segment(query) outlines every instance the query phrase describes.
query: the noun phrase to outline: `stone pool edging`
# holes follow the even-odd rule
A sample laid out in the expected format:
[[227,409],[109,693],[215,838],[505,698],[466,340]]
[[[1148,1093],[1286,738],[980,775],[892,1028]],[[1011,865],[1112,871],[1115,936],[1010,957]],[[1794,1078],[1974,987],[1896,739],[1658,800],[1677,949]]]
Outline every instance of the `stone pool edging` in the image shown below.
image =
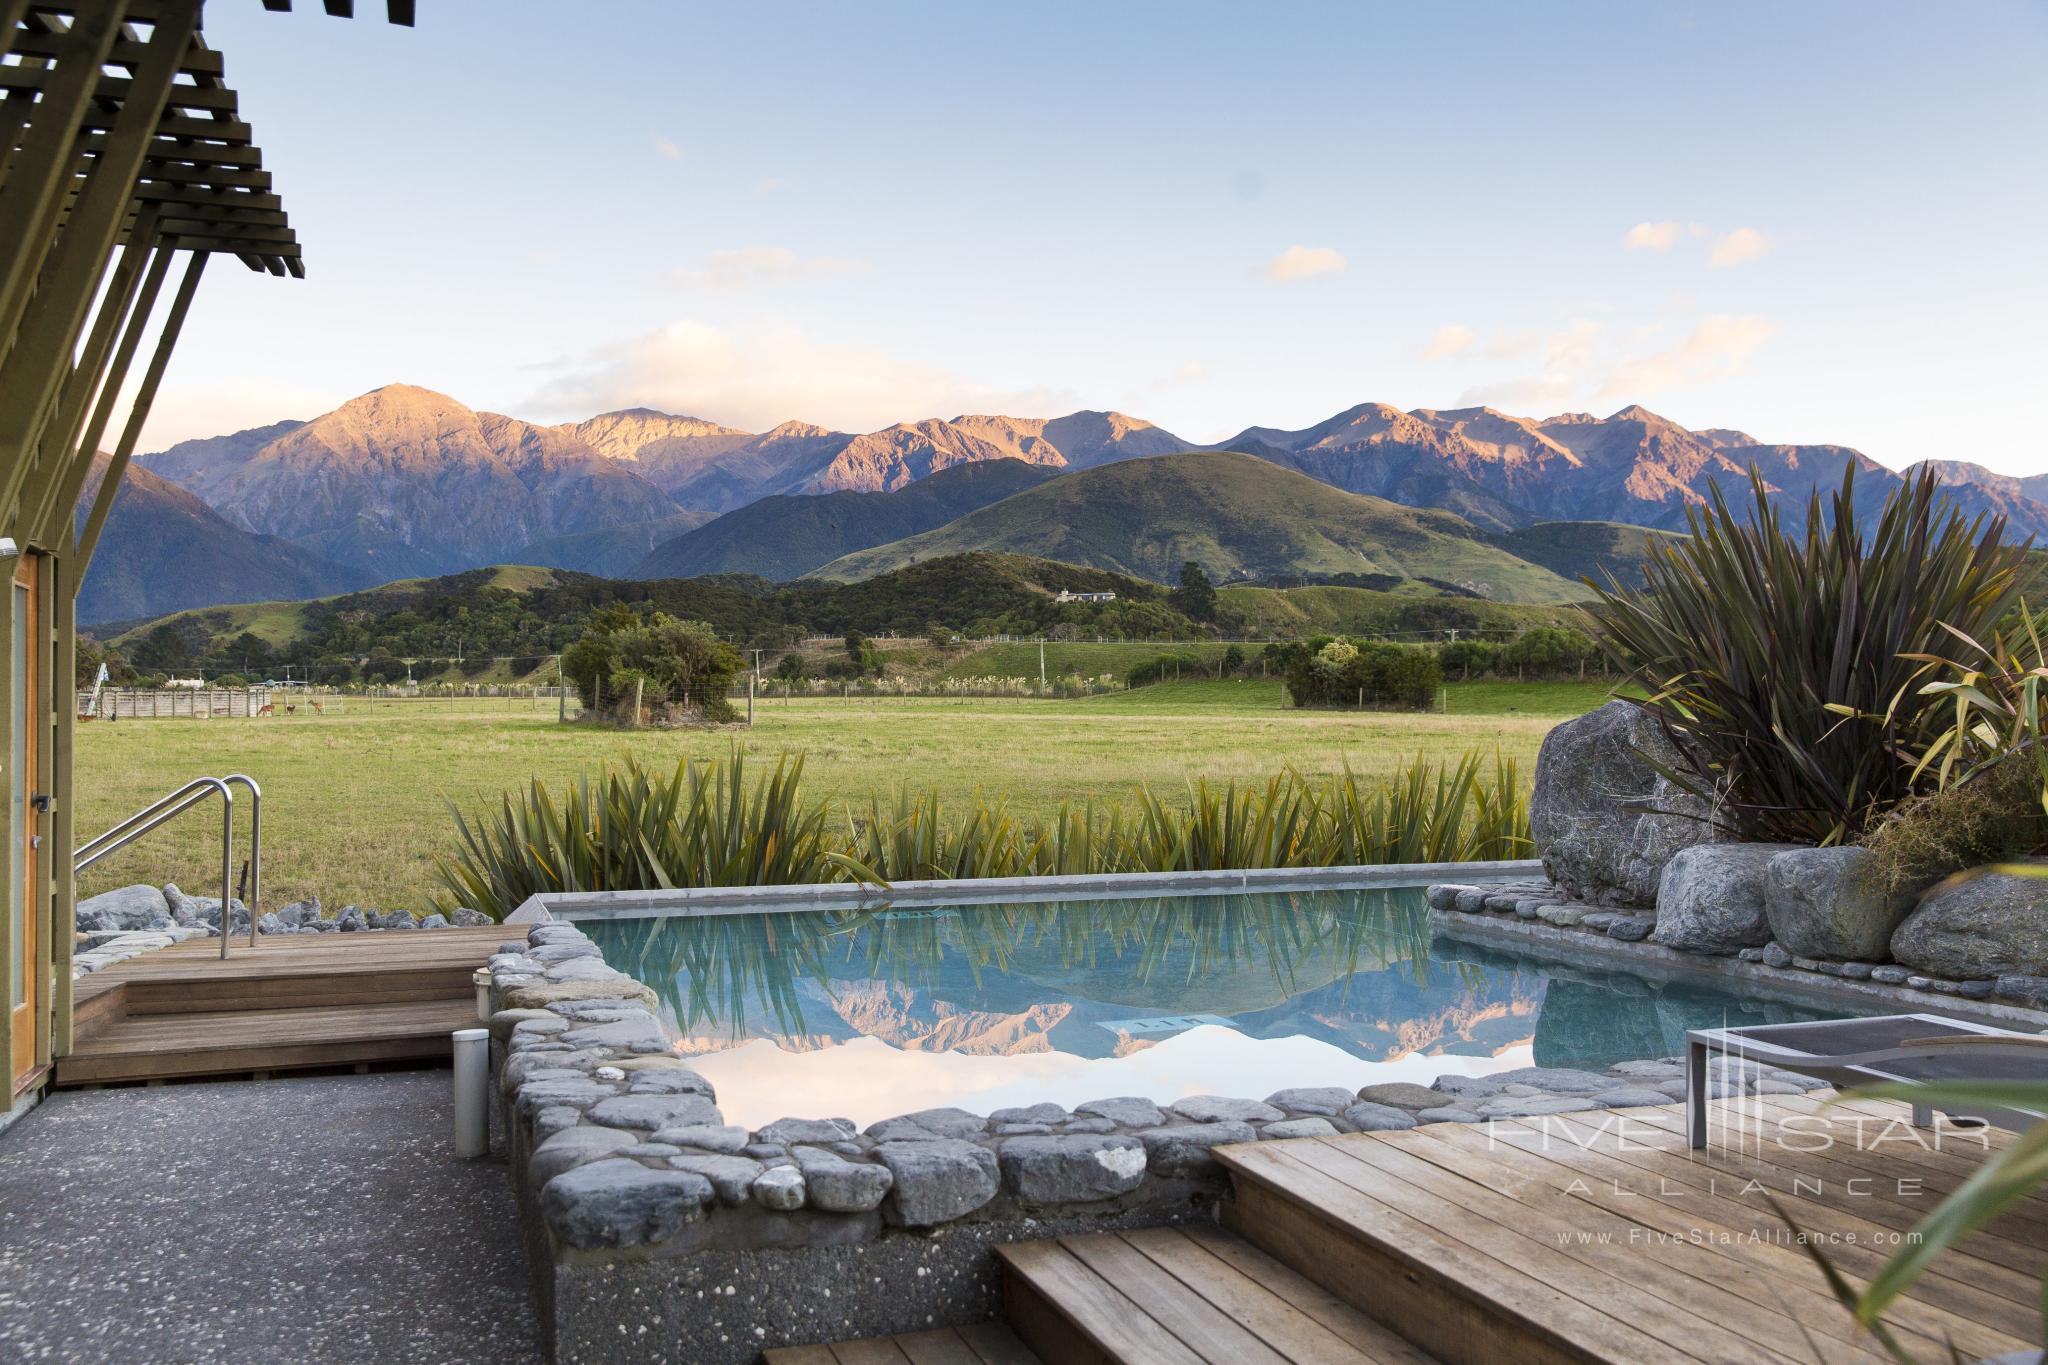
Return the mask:
[[[1442,1076],[1430,1087],[1407,1083],[1281,1090],[1263,1100],[1195,1095],[1163,1106],[1131,1097],[1000,1110],[986,1118],[957,1109],[922,1110],[857,1128],[843,1119],[784,1118],[754,1130],[724,1123],[712,1085],[676,1054],[648,987],[609,965],[581,928],[542,909],[489,960],[493,1087],[544,1328],[557,1360],[616,1359],[623,1329],[635,1361],[750,1362],[762,1348],[980,1321],[996,1308],[993,1244],[1076,1232],[1216,1219],[1228,1186],[1209,1149],[1239,1142],[1670,1103],[1683,1096],[1683,1067],[1676,1057],[1625,1062],[1602,1073],[1536,1066],[1482,1077]],[[1822,1084],[1734,1058],[1715,1059],[1714,1095],[1805,1092]]]
[[1760,993],[1817,1004],[1888,1009],[1900,1012],[1934,1010],[2000,1026],[2048,1032],[2048,983],[2032,976],[1953,982],[1890,964],[1832,962],[1795,957],[1774,944],[1727,954],[1690,953],[1650,940],[1657,923],[1654,910],[1617,909],[1576,902],[1561,888],[1548,882],[1475,884],[1446,882],[1426,888],[1432,932],[1465,941],[1505,945],[1538,956],[1557,956],[1576,963],[1712,981],[1721,986],[1748,985]]

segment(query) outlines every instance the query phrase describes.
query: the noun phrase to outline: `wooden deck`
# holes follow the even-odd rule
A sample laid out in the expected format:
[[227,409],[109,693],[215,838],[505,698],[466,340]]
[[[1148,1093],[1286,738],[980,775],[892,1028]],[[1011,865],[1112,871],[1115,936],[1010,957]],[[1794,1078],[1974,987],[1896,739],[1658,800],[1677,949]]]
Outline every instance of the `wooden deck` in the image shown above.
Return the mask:
[[508,936],[500,926],[398,932],[277,936],[235,945],[228,960],[218,958],[219,940],[191,940],[117,964],[76,983],[73,1052],[57,1061],[54,1080],[58,1086],[231,1074],[446,1057],[452,1030],[475,1023],[472,974]]
[[[1323,1362],[1774,1362],[1881,1362],[1890,1358],[1835,1300],[1798,1237],[1818,1238],[1835,1266],[1860,1286],[1925,1214],[1983,1163],[1988,1151],[1975,1135],[1946,1132],[1937,1151],[1897,1104],[1862,1103],[1831,1109],[1800,1095],[1717,1103],[1716,1145],[1696,1154],[1685,1149],[1682,1107],[1671,1106],[1252,1144],[1217,1150],[1235,1185],[1224,1225],[1072,1237],[999,1247],[1003,1315],[1024,1346],[1046,1361],[1140,1365],[1319,1365]],[[2035,1196],[1941,1259],[1885,1319],[1917,1359],[1982,1358],[2041,1345],[2041,1275],[2048,1258],[2048,1197]],[[992,1357],[911,1353],[907,1337],[767,1353],[771,1365],[994,1361]],[[1995,1151],[2015,1136],[1993,1129],[1982,1138]],[[1773,1197],[1798,1228],[1780,1222]]]

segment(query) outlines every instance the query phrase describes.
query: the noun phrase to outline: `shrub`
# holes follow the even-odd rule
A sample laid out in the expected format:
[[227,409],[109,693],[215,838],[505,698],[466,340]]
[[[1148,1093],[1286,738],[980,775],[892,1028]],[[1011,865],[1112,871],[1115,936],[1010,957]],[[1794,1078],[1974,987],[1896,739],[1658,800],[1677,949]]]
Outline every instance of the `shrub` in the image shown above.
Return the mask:
[[1599,655],[1599,645],[1584,632],[1567,628],[1545,626],[1532,628],[1520,634],[1499,651],[1497,667],[1503,673],[1513,669],[1518,675],[1553,676],[1582,671],[1585,665]]
[[577,688],[586,712],[599,713],[607,702],[637,695],[649,703],[689,701],[707,720],[729,720],[734,713],[726,695],[743,664],[739,653],[702,622],[684,621],[658,613],[644,624],[632,616],[597,618],[583,637],[562,653],[562,672]]
[[2048,842],[2048,815],[2042,808],[2039,775],[2025,756],[2014,756],[1943,789],[1914,796],[1894,808],[1862,841],[1878,855],[1889,885],[1898,889],[1985,864],[2007,861],[2040,851]]
[[1132,668],[1125,675],[1124,682],[1127,687],[1141,687],[1164,681],[1177,679],[1185,675],[1202,676],[1206,671],[1204,663],[1198,655],[1184,651],[1163,653]]
[[1293,705],[1300,707],[1394,706],[1421,709],[1434,705],[1443,673],[1433,648],[1370,641],[1361,643],[1319,637],[1308,641],[1302,649],[1288,652],[1286,679]]
[[2014,599],[2021,553],[2003,544],[2003,519],[1966,521],[1940,494],[1931,473],[1911,476],[1888,496],[1874,518],[1858,516],[1852,466],[1836,495],[1810,497],[1803,535],[1785,529],[1760,477],[1752,474],[1752,514],[1740,520],[1717,488],[1707,510],[1688,509],[1689,537],[1652,540],[1641,589],[1625,588],[1611,577],[1590,610],[1602,648],[1649,695],[1643,704],[1669,729],[1685,754],[1685,771],[1666,774],[1685,788],[1717,801],[1722,821],[1743,837],[1764,841],[1837,842],[1861,833],[1914,790],[1910,756],[1925,722],[1915,706],[1894,707],[1924,656],[1944,637],[1942,622],[1973,635],[2002,615]]
[[1486,640],[1464,639],[1447,642],[1438,646],[1437,653],[1440,667],[1444,675],[1456,674],[1461,680],[1491,672],[1500,653],[1500,647]]
[[1490,783],[1478,753],[1444,766],[1419,757],[1383,781],[1314,782],[1289,769],[1261,783],[1192,783],[1182,804],[1141,789],[1131,808],[1115,801],[1065,805],[1048,818],[1031,822],[1012,813],[1005,797],[977,798],[950,820],[935,793],[900,788],[890,804],[873,798],[839,830],[799,793],[803,757],[787,755],[749,785],[741,750],[724,759],[684,762],[666,779],[651,777],[631,756],[556,793],[536,779],[472,821],[456,809],[457,848],[437,862],[437,874],[454,901],[501,918],[534,893],[796,883],[1339,865],[1513,857],[1528,849],[1528,809],[1513,765],[1494,757]]

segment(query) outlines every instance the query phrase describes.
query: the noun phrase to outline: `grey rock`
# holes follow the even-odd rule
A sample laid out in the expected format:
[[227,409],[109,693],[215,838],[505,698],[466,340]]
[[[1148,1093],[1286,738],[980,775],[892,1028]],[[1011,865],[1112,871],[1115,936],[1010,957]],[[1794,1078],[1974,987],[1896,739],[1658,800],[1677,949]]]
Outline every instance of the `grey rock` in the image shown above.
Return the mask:
[[1060,1126],[1060,1130],[1068,1133],[1097,1134],[1114,1132],[1118,1126],[1110,1119],[1090,1116],[1071,1119]]
[[1812,972],[1820,972],[1825,971],[1822,962],[1818,959],[1795,955],[1792,961],[1792,965],[1795,969]]
[[1298,1087],[1277,1091],[1266,1097],[1266,1104],[1290,1113],[1326,1116],[1340,1112],[1360,1098],[1342,1087]]
[[553,965],[586,958],[602,958],[601,951],[588,938],[581,938],[542,943],[529,949],[527,956],[544,964]]
[[1912,974],[1908,969],[1892,964],[1882,964],[1872,968],[1871,979],[1883,984],[1894,985],[1903,985]]
[[557,1133],[581,1124],[582,1114],[580,1110],[571,1106],[556,1106],[541,1109],[532,1116],[532,1131],[537,1142],[542,1142]]
[[283,906],[276,912],[286,924],[302,926],[321,917],[321,903],[319,897],[315,895]]
[[1120,1136],[1063,1135],[1018,1137],[1004,1142],[999,1151],[999,1165],[1004,1182],[1021,1198],[1034,1203],[1073,1203],[1111,1198],[1136,1188],[1144,1178],[1148,1160],[1144,1146],[1138,1139]]
[[1457,896],[1460,891],[1474,889],[1454,883],[1432,884],[1425,889],[1425,901],[1432,909],[1447,910],[1454,908]]
[[1929,891],[1898,927],[1890,940],[1891,955],[1897,962],[1931,976],[1956,979],[1993,979],[2005,975],[2048,975],[2048,878],[1986,872]]
[[449,916],[450,922],[456,927],[483,927],[494,922],[490,916],[476,909],[463,907],[454,909]]
[[[1442,1104],[1443,1093],[1432,1088],[1405,1082],[1389,1082],[1364,1086],[1357,1093],[1354,1099],[1407,1109],[1416,1110]],[[1348,1100],[1335,1113],[1349,1107],[1352,1101]]]
[[1211,1095],[1188,1097],[1170,1104],[1169,1110],[1196,1123],[1211,1123],[1231,1121],[1277,1121],[1287,1117],[1283,1111],[1269,1104],[1254,1100]]
[[1061,1123],[1071,1117],[1067,1110],[1055,1103],[1045,1102],[1028,1106],[999,1109],[990,1114],[988,1121],[995,1123],[1033,1123],[1049,1125]]
[[1002,1137],[1053,1133],[1054,1125],[1038,1123],[1015,1122],[995,1124],[991,1127],[996,1136]]
[[993,1199],[999,1188],[997,1155],[978,1144],[951,1138],[912,1141],[901,1140],[879,1143],[873,1154],[895,1179],[888,1207],[893,1219],[909,1227],[928,1227],[964,1216]]
[[264,913],[258,920],[258,932],[267,935],[296,932],[297,926],[288,926],[276,913]]
[[367,928],[367,922],[360,906],[348,905],[343,907],[336,917],[336,931],[341,932],[357,932]]
[[804,1177],[798,1168],[790,1166],[768,1167],[753,1182],[749,1189],[752,1199],[763,1208],[779,1211],[790,1211],[802,1207],[806,1196],[806,1185]]
[[1616,920],[1631,917],[1616,911],[1594,911],[1581,916],[1579,923],[1581,928],[1605,934]]
[[1764,948],[1743,948],[1737,953],[1740,960],[1748,962],[1763,962],[1765,952]]
[[707,1180],[723,1205],[737,1206],[748,1201],[752,1185],[766,1171],[761,1163],[746,1157],[728,1154],[680,1154],[667,1157],[670,1168],[696,1173]]
[[614,1158],[579,1166],[551,1179],[541,1192],[541,1209],[550,1229],[563,1241],[578,1248],[638,1246],[659,1243],[675,1235],[684,1225],[700,1217],[714,1190],[702,1175],[686,1171],[653,1169],[636,1161]]
[[1722,842],[1698,844],[1679,850],[1664,867],[1656,899],[1656,940],[1679,951],[1709,954],[1725,954],[1767,943],[1772,935],[1766,912],[1767,869],[1771,858],[1794,849],[1794,845]]
[[573,1080],[544,1080],[530,1081],[520,1087],[515,1102],[515,1110],[524,1117],[546,1108],[567,1105],[583,1111],[616,1094],[611,1087],[589,1079]]
[[1768,966],[1781,969],[1792,967],[1793,955],[1781,944],[1774,941],[1765,945],[1762,950],[1761,961]]
[[2048,1004],[2048,976],[2024,974],[2006,974],[1997,978],[1994,989],[1997,996],[2032,1004]]
[[1485,910],[1489,892],[1475,888],[1458,892],[1454,899],[1453,907],[1456,911],[1464,913],[1475,913]]
[[1150,1127],[1163,1124],[1166,1118],[1159,1108],[1148,1100],[1138,1097],[1113,1097],[1082,1102],[1074,1107],[1077,1114],[1101,1117],[1127,1127]]
[[447,927],[449,922],[446,916],[438,912],[429,914],[418,921],[418,928],[425,930]]
[[1516,902],[1511,908],[1518,919],[1533,920],[1537,919],[1545,904],[1532,899],[1524,899]]
[[1609,1074],[1633,1078],[1667,1079],[1682,1076],[1684,1071],[1683,1063],[1674,1058],[1624,1061],[1609,1068]]
[[784,1144],[753,1142],[741,1149],[744,1154],[773,1165],[776,1158],[787,1158],[788,1149]]
[[634,1095],[651,1094],[666,1094],[673,1095],[692,1094],[712,1098],[711,1082],[689,1070],[666,1070],[633,1072],[629,1082],[629,1093]]
[[1438,1076],[1429,1087],[1445,1095],[1462,1099],[1487,1097],[1499,1093],[1504,1083],[1492,1077],[1477,1077],[1452,1074]]
[[683,1124],[664,1127],[654,1131],[652,1140],[682,1147],[693,1147],[716,1153],[737,1154],[748,1147],[748,1131],[743,1125]]
[[1612,1087],[1612,1080],[1605,1075],[1584,1070],[1560,1067],[1528,1067],[1495,1073],[1491,1078],[1505,1085],[1526,1085],[1545,1093],[1591,1094]]
[[1653,768],[1650,759],[1678,771],[1685,761],[1661,727],[1640,706],[1617,700],[1550,730],[1537,759],[1530,809],[1531,831],[1548,877],[1576,900],[1594,904],[1647,906],[1653,903],[1664,864],[1680,849],[1716,838],[1701,801],[1675,788]]
[[1594,1103],[1611,1108],[1658,1106],[1668,1103],[1668,1098],[1659,1091],[1638,1087],[1622,1087],[1597,1093],[1591,1097]]
[[1656,928],[1658,921],[1654,916],[1626,916],[1617,918],[1607,925],[1605,932],[1612,939],[1631,942],[1644,940]]
[[150,884],[136,884],[108,891],[78,902],[76,906],[76,928],[82,932],[129,932],[169,927],[173,922],[170,905],[162,889]]
[[[990,1120],[958,1108],[942,1107],[912,1112],[903,1116],[921,1128],[943,1137],[960,1138],[978,1137],[986,1132]],[[1065,1117],[1065,1110],[1059,1110],[1061,1117]],[[1058,1106],[1046,1106],[1054,1110]]]
[[1912,892],[1888,890],[1877,854],[1856,845],[1783,851],[1772,858],[1766,867],[1766,914],[1774,939],[1793,955],[1838,960],[1885,959],[1894,932],[1912,905]]
[[1343,1117],[1359,1131],[1397,1131],[1415,1127],[1418,1120],[1409,1111],[1392,1106],[1362,1100],[1343,1111]]
[[1904,984],[1910,989],[1926,991],[1933,987],[1934,983],[1932,979],[1920,974],[1913,974],[1906,977]]
[[1482,1121],[1482,1116],[1473,1110],[1456,1106],[1439,1106],[1418,1111],[1417,1119],[1422,1123],[1443,1122],[1475,1123]]
[[1260,1140],[1277,1140],[1329,1136],[1336,1135],[1340,1130],[1326,1117],[1311,1115],[1304,1117],[1265,1124],[1260,1130]]
[[801,1145],[793,1147],[791,1153],[803,1175],[810,1205],[823,1211],[843,1213],[867,1212],[879,1206],[893,1184],[893,1175],[886,1166],[853,1161],[820,1147]]
[[1870,979],[1878,964],[1864,962],[1850,961],[1833,964],[1834,973],[1847,979]]
[[1212,1174],[1217,1168],[1209,1150],[1215,1146],[1254,1141],[1258,1135],[1251,1124],[1239,1120],[1148,1128],[1133,1135],[1144,1145],[1150,1171],[1163,1176],[1198,1176]]
[[536,1186],[545,1184],[556,1176],[573,1167],[629,1150],[638,1144],[635,1134],[589,1124],[579,1124],[564,1128],[548,1137],[535,1148],[528,1162],[529,1177]]
[[897,1139],[931,1139],[942,1135],[922,1127],[907,1117],[899,1116],[878,1121],[864,1130],[865,1136],[878,1141]]
[[843,1119],[809,1120],[794,1118],[782,1118],[763,1127],[755,1133],[757,1141],[788,1145],[797,1143],[820,1144],[844,1141],[856,1137],[856,1130],[850,1121]]
[[1559,903],[1540,905],[1534,902],[1523,902],[1536,907],[1536,917],[1556,927],[1565,928],[1578,927],[1590,912],[1588,907],[1573,903]]
[[602,1100],[589,1111],[592,1122],[609,1126],[652,1131],[681,1126],[703,1125],[720,1126],[723,1117],[714,1103],[700,1095],[647,1095],[630,1094]]
[[651,1016],[643,1014],[616,1022],[582,1026],[570,1030],[562,1035],[563,1041],[573,1047],[605,1046],[622,1048],[635,1053],[668,1053],[668,1039],[660,1023]]

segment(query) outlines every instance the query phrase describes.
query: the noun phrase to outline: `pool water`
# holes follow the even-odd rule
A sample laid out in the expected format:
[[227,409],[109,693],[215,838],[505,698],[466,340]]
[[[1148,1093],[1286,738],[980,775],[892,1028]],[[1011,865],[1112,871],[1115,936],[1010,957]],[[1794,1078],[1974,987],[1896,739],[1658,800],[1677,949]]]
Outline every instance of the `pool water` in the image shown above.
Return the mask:
[[1827,1018],[1814,1008],[1749,1001],[1698,984],[1660,984],[1619,972],[1595,972],[1431,937],[1421,887],[1152,896],[979,905],[581,919],[611,964],[651,986],[682,1053],[715,1084],[728,1121],[757,1127],[780,1116],[844,1116],[860,1123],[943,1104],[983,1113],[1015,1105],[1135,1094],[1163,1103],[1198,1093],[1261,1097],[1283,1087],[1430,1081],[1447,1071],[1475,1075],[1534,1064],[1599,1069],[1623,1060],[1680,1054],[1687,1028]]

